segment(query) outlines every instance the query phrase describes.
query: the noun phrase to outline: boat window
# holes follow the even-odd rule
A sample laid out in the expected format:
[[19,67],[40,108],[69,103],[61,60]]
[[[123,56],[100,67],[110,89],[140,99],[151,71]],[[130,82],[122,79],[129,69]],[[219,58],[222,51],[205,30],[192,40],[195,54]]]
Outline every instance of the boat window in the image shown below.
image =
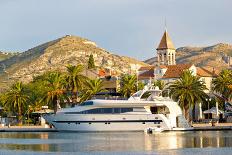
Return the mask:
[[133,108],[133,112],[146,112],[146,109],[145,108],[141,108],[137,107],[139,108]]
[[151,107],[150,109],[152,114],[170,114],[170,112],[168,108],[169,107],[163,106],[159,107]]
[[147,99],[151,94],[151,92],[145,92],[141,97],[141,99]]
[[83,102],[79,105],[82,106],[93,105],[93,101],[86,101],[84,102]]
[[132,97],[140,97],[141,93],[142,95],[142,90],[139,91],[132,95]]
[[133,110],[133,108],[95,108],[97,109],[92,109],[79,112],[65,112],[65,114],[110,114],[119,113],[132,112]]

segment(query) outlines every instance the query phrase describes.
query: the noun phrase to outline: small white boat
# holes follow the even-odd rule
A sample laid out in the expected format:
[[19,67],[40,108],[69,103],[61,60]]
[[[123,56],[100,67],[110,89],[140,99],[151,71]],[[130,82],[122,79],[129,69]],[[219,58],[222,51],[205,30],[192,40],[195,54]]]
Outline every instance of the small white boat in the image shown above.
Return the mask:
[[157,133],[164,131],[164,129],[163,128],[155,127],[148,127],[150,128],[146,128],[144,131],[144,132],[150,134],[155,133],[159,132]]

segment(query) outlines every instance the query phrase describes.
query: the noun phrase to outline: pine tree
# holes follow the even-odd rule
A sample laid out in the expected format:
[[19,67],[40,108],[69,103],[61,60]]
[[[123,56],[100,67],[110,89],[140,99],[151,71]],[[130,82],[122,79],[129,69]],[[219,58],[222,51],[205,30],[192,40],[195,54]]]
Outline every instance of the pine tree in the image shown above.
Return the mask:
[[92,54],[91,54],[88,61],[88,69],[94,69],[95,67],[94,59]]

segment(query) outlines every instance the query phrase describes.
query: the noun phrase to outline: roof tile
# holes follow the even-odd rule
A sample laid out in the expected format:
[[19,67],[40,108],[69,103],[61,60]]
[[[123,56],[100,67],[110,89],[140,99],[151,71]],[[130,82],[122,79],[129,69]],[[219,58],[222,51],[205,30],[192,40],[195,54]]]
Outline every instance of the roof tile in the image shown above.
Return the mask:
[[175,49],[175,48],[172,42],[170,37],[169,36],[167,32],[167,30],[165,30],[165,31],[160,42],[158,47],[157,50],[168,49]]
[[192,65],[193,64],[177,64],[175,65],[167,65],[166,68],[167,66],[167,71],[165,73],[162,78],[179,78],[182,72],[185,70],[189,69]]

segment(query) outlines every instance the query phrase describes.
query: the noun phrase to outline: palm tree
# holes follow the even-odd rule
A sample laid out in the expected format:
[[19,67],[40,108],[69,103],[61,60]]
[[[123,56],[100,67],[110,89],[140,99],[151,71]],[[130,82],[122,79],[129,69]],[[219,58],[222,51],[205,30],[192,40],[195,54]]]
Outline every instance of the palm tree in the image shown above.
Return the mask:
[[103,84],[102,80],[98,79],[89,79],[91,80],[87,80],[85,83],[85,89],[83,89],[83,90],[80,97],[81,97],[81,102],[85,101],[86,100],[90,99],[96,94],[100,92],[102,92],[107,91],[103,88]]
[[164,90],[163,89],[165,85],[163,81],[159,80],[155,80],[153,83],[153,86],[158,86],[160,90]]
[[10,109],[15,112],[17,112],[19,121],[19,125],[22,125],[23,112],[25,107],[27,107],[27,105],[25,105],[29,103],[29,96],[26,95],[24,90],[22,82],[16,82],[16,83],[12,85],[12,86],[8,92],[6,92],[4,99],[4,106],[6,109]]
[[54,109],[54,113],[56,113],[59,105],[60,105],[61,101],[65,101],[63,100],[67,99],[65,94],[66,90],[65,88],[66,82],[64,77],[61,73],[57,72],[51,72],[45,80],[46,84],[46,87],[47,91],[42,100],[46,102],[46,104],[50,104]]
[[173,99],[177,101],[179,101],[179,103],[184,112],[185,118],[189,121],[190,121],[189,116],[189,109],[191,106],[195,106],[196,103],[198,103],[202,102],[208,97],[204,90],[207,90],[205,83],[202,81],[201,81],[199,77],[193,76],[189,70],[182,72],[180,79],[179,79],[170,84],[166,89],[168,89],[170,90],[170,94]]
[[232,71],[230,70],[223,70],[219,75],[217,78],[212,81],[213,86],[212,88],[215,92],[219,93],[223,96],[224,100],[229,100],[227,99],[232,98],[232,90],[230,89],[230,85],[232,85]]
[[85,68],[81,65],[73,66],[74,65],[69,65],[66,67],[68,72],[67,73],[66,77],[68,90],[72,92],[73,98],[73,100],[77,100],[77,94],[79,90],[80,92],[83,88],[84,83],[87,78],[86,76],[82,75],[82,73],[84,69]]
[[121,92],[124,96],[125,97],[129,98],[131,95],[137,91],[137,89],[136,76],[134,75],[125,75],[122,77],[121,84],[122,88],[121,86]]

